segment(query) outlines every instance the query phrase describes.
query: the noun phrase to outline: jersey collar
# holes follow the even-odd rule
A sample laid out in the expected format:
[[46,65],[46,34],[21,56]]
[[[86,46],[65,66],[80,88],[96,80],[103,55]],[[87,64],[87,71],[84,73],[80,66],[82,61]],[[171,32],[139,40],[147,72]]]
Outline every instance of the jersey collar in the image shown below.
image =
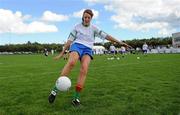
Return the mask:
[[84,25],[83,21],[82,24],[84,27],[89,27],[90,25],[91,24],[87,25]]

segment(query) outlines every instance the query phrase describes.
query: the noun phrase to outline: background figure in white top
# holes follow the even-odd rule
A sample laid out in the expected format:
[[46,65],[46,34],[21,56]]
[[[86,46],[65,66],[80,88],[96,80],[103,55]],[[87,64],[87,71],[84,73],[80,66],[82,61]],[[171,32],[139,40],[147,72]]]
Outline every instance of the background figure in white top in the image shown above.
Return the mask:
[[111,54],[115,54],[116,49],[114,45],[112,43],[109,49]]
[[147,54],[148,46],[146,43],[147,42],[145,42],[142,47],[143,53],[146,54]]
[[54,50],[52,48],[51,53],[53,56],[54,54]]
[[111,54],[111,59],[113,59],[117,56],[115,55],[116,53],[116,48],[112,43],[109,49]]
[[123,58],[126,52],[126,48],[123,46],[121,46],[121,53]]
[[44,51],[44,55],[47,56],[48,56],[48,51],[45,47]]

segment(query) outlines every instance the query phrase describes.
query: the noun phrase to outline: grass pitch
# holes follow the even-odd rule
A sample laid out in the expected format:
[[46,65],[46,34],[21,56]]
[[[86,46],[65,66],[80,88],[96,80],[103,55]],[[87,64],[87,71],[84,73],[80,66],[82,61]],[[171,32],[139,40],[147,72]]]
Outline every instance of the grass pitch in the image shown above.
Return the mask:
[[[107,60],[108,55],[98,56],[94,56],[94,60],[90,64],[88,75],[86,81],[85,87],[81,94],[81,98],[82,106],[78,108],[74,108],[70,103],[74,92],[74,88],[79,70],[80,64],[78,63],[69,76],[72,81],[72,87],[70,91],[58,94],[54,104],[49,104],[47,99],[50,91],[59,75],[60,72],[66,62],[65,60],[53,61],[52,56],[46,57],[42,55],[0,55],[0,115],[17,115],[32,115],[36,114],[41,115],[102,115],[106,114],[109,115],[173,115],[180,115],[180,54],[158,54],[154,55],[152,54],[147,56],[141,55],[127,55],[123,59],[119,54],[120,60]],[[140,60],[136,58],[140,56]]]

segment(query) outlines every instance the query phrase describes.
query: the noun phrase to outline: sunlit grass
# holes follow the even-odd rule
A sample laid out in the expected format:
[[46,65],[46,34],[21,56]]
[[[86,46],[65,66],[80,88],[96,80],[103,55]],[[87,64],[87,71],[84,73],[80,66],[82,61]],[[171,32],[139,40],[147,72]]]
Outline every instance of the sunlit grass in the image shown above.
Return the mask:
[[[123,58],[119,55],[120,60],[107,60],[108,55],[100,56],[94,56],[94,60],[91,62],[85,86],[81,94],[81,98],[82,106],[79,108],[74,108],[70,103],[74,92],[74,88],[77,78],[80,64],[78,63],[69,76],[72,81],[72,87],[69,92],[59,93],[54,104],[50,105],[47,99],[50,91],[59,75],[60,71],[66,62],[65,60],[53,61],[52,56],[46,57],[42,55],[10,55],[8,56],[0,55],[0,114],[27,114],[31,115],[35,114],[70,115],[79,114],[83,115],[87,114],[92,115],[98,114],[117,115],[157,115],[161,114],[166,115],[176,115],[180,114],[180,54],[158,54],[156,55],[150,55],[146,56],[142,55],[128,55]],[[141,58],[137,60],[137,56]]]

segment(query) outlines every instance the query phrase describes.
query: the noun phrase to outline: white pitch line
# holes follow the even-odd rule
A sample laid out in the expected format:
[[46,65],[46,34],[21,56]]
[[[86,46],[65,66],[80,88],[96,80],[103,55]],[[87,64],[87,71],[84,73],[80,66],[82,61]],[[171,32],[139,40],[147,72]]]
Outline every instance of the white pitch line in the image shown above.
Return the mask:
[[[136,63],[132,63],[118,64],[114,64],[110,66],[100,66],[92,67],[91,71],[93,69],[97,69],[101,68],[99,69],[105,68],[109,68],[113,67],[122,66],[135,65],[141,64],[141,62],[134,62]],[[152,63],[157,62],[155,63],[161,62],[165,62],[163,61],[155,60],[157,61],[146,61],[146,63]]]

